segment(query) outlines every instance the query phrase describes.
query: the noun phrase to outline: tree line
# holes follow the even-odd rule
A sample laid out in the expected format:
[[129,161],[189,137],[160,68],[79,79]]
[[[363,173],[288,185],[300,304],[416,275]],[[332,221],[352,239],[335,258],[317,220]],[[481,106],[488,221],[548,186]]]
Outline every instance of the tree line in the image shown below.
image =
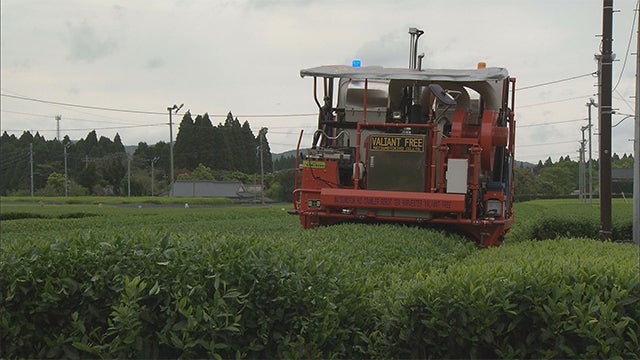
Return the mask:
[[86,137],[73,143],[67,135],[62,141],[54,140],[47,140],[38,133],[34,135],[26,130],[19,138],[4,132],[0,138],[0,195],[24,195],[29,194],[32,182],[35,192],[45,195],[51,195],[60,189],[47,188],[48,179],[53,174],[54,178],[59,175],[63,175],[65,171],[65,161],[69,179],[68,188],[76,195],[83,195],[93,193],[104,195],[116,195],[121,194],[121,184],[127,170],[122,161],[127,158],[124,146],[118,133],[112,140],[101,135],[99,139],[95,130],[88,133]]
[[[540,160],[536,165],[520,163],[515,169],[514,177],[515,196],[516,200],[526,200],[538,198],[550,198],[577,197],[574,191],[579,190],[580,162],[571,160],[568,155],[560,158],[554,163],[550,157],[544,161]],[[613,180],[612,187],[612,192],[619,196],[632,194],[633,179],[624,180]],[[633,154],[625,154],[621,157],[614,153],[612,157],[612,168],[633,168]],[[593,180],[593,194],[597,197],[599,184],[598,178],[599,164],[598,158],[591,161]],[[588,185],[589,168],[586,162],[585,167],[585,176]]]
[[[190,174],[201,165],[216,170],[217,180],[244,180],[251,177],[246,174],[258,174],[261,166],[268,175],[273,169],[272,156],[267,138],[268,128],[262,128],[255,137],[249,123],[242,123],[230,113],[223,123],[214,126],[208,114],[198,115],[194,119],[189,111],[183,115],[174,144],[174,174],[170,175],[170,144],[162,141],[150,145],[141,141],[132,153],[128,154],[118,133],[113,139],[97,135],[95,130],[88,133],[86,137],[73,142],[67,134],[61,141],[56,139],[48,140],[38,133],[32,134],[27,130],[19,137],[4,132],[0,138],[0,195],[29,195],[33,176],[34,193],[41,195],[64,195],[65,191],[70,195],[124,195],[141,196],[167,194],[172,180],[183,174]],[[68,181],[66,188],[64,183],[65,161]]]
[[[32,173],[34,193],[38,195],[105,195],[123,195],[142,196],[168,194],[171,181],[169,143],[161,141],[150,145],[142,141],[128,155],[119,133],[112,139],[97,135],[95,130],[88,133],[86,137],[73,142],[67,135],[61,140],[47,140],[38,133],[32,134],[27,130],[19,137],[5,133],[0,136],[0,195],[30,195]],[[240,121],[229,112],[224,121],[214,126],[208,114],[193,116],[188,112],[183,115],[174,145],[174,179],[223,180],[236,180],[245,183],[260,182],[261,164],[265,175],[264,180],[268,196],[276,200],[289,201],[291,197],[296,159],[292,153],[273,159],[267,138],[268,128],[262,128],[255,137],[249,123]],[[580,164],[567,155],[554,162],[550,157],[535,164],[518,163],[514,175],[516,200],[553,197],[570,197],[578,189]],[[632,154],[612,155],[612,168],[633,168]],[[612,192],[619,194],[632,192],[632,180],[617,180],[613,182]],[[597,197],[599,163],[597,159],[592,161],[593,185],[594,193]],[[66,157],[68,181],[64,183],[65,153]]]
[[175,167],[187,171],[192,171],[201,164],[212,169],[236,171],[249,174],[260,172],[260,157],[262,157],[262,166],[269,172],[272,168],[272,157],[267,138],[267,128],[261,128],[256,138],[253,133],[247,120],[241,125],[239,120],[229,113],[223,123],[213,126],[208,114],[198,115],[194,120],[188,111],[184,116],[180,124],[174,147],[174,155]]

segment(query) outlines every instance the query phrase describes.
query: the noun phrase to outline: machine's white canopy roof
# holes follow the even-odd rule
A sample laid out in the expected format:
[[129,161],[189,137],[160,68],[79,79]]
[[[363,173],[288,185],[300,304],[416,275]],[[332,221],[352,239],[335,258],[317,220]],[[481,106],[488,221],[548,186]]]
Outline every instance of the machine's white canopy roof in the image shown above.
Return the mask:
[[299,74],[303,77],[308,76],[334,78],[369,79],[392,80],[392,79],[418,81],[441,81],[464,82],[478,82],[502,80],[508,77],[508,73],[507,69],[494,67],[488,68],[467,70],[455,69],[434,69],[414,70],[403,68],[385,68],[377,66],[361,67],[354,67],[343,65],[326,65],[317,67],[301,70]]

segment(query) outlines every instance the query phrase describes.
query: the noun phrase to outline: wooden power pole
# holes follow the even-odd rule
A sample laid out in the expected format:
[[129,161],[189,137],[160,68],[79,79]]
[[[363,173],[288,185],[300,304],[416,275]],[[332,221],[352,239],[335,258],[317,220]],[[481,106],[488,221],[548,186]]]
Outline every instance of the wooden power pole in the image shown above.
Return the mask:
[[611,240],[612,234],[611,191],[611,137],[612,97],[612,67],[614,56],[612,49],[613,9],[613,0],[603,0],[602,44],[600,57],[598,55],[599,71],[599,122],[600,138],[599,147],[600,169],[600,238],[603,240]]

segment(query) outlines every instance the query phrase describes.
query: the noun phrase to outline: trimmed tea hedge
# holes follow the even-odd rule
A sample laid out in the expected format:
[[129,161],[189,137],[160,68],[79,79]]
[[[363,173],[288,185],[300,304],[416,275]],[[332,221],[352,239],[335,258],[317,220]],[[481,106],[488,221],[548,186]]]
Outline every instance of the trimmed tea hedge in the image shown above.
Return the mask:
[[190,198],[147,196],[125,197],[127,196],[71,196],[67,197],[63,196],[2,196],[0,200],[3,203],[30,203],[53,204],[136,204],[162,204],[167,205],[172,204],[181,205],[185,203],[204,205],[226,205],[234,203],[233,199],[223,198],[202,197]]
[[[513,242],[496,249],[480,250],[467,239],[421,228],[386,225],[342,225],[311,230],[301,230],[296,218],[275,207],[209,209],[81,207],[77,206],[13,207],[3,205],[1,211],[43,214],[50,218],[2,221],[0,251],[0,358],[118,357],[301,358],[512,357],[640,357],[637,341],[640,297],[637,246],[576,239]],[[64,218],[64,214],[83,212],[99,215],[85,218]]]
[[396,334],[402,341],[398,349],[400,357],[457,358],[637,358],[640,354],[640,277],[638,273],[638,246],[605,243],[582,239],[560,239],[556,241],[528,242],[480,252],[451,267],[448,271],[430,276],[414,288],[406,305],[397,309]]
[[[515,211],[516,224],[513,230],[506,237],[507,241],[536,240],[553,239],[559,237],[582,237],[596,239],[600,238],[600,209],[597,203],[591,206],[587,203],[582,203],[577,200],[536,200],[528,202],[516,204]],[[612,210],[612,239],[616,241],[630,241],[632,237],[632,203],[624,202],[620,199],[614,199]]]
[[[305,231],[296,226],[296,220],[277,209],[263,209],[172,210],[169,218],[156,209],[145,219],[131,210],[116,232],[101,218],[74,219],[94,226],[90,229],[53,230],[47,222],[43,234],[26,237],[14,229],[26,230],[28,221],[34,226],[37,220],[17,220],[9,223],[0,264],[2,297],[2,342],[4,355],[23,357],[157,357],[304,357],[309,358],[344,357],[367,357],[377,353],[382,334],[385,305],[402,284],[434,269],[441,269],[477,250],[473,244],[460,237],[449,238],[437,232],[393,226],[348,225]],[[176,233],[132,229],[142,224],[157,225],[163,222],[173,222]],[[192,216],[182,217],[186,210]]]

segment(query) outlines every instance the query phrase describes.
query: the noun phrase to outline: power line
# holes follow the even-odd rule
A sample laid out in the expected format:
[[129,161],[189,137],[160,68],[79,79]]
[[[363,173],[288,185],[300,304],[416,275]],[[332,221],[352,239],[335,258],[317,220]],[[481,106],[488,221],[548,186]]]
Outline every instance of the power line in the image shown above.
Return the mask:
[[66,103],[59,102],[39,99],[28,97],[19,96],[0,93],[0,96],[18,99],[28,101],[38,102],[42,103],[58,105],[74,107],[84,108],[96,110],[109,111],[120,112],[141,114],[154,115],[165,115],[165,112],[155,112],[134,110],[113,108],[102,107],[85,105]]
[[577,140],[571,140],[573,141],[568,141],[549,143],[531,144],[521,145],[517,145],[515,146],[519,148],[524,147],[533,147],[538,146],[557,145],[562,144],[575,143],[579,141]]
[[[12,98],[21,100],[37,102],[49,104],[98,110],[107,111],[130,113],[152,115],[168,115],[164,112],[156,112],[136,110],[117,108],[104,107],[85,105],[68,103],[46,100],[23,96],[12,95],[0,93],[0,96]],[[233,117],[252,118],[268,118],[291,117],[298,117],[317,116],[317,113],[291,113],[287,114],[242,114],[236,115]],[[226,118],[228,115],[209,115],[209,117],[222,118]]]
[[[84,128],[68,129],[64,129],[64,131],[80,131],[103,130],[108,130],[130,128],[148,127],[163,126],[167,126],[163,122],[158,124],[137,125],[119,126],[110,127],[92,128]],[[57,129],[29,129],[32,131],[42,132],[46,132],[57,131]],[[0,131],[14,132],[27,131],[23,129],[19,130],[13,129],[5,129]]]
[[614,89],[614,92],[620,96],[615,99],[621,100],[632,112],[635,112],[635,107],[627,100],[624,97],[617,89]]
[[[290,117],[301,117],[318,116],[318,113],[293,113],[291,114],[242,114],[234,115],[234,118],[238,117],[243,118],[267,118]],[[209,115],[209,117],[218,118],[226,118],[228,115]]]
[[586,95],[569,98],[539,103],[524,105],[520,105],[516,107],[520,108],[532,107],[537,106],[550,104],[557,103],[574,100],[579,99],[583,99],[586,97],[595,96],[598,94],[588,94]]
[[[119,124],[126,125],[130,125],[133,123],[127,122],[119,122],[99,120],[91,120],[79,118],[69,117],[65,116],[64,120],[75,121],[87,122],[100,123]],[[0,111],[7,113],[21,115],[38,117],[49,118],[54,118],[50,115],[21,112],[1,109]]]
[[634,10],[634,15],[632,23],[632,27],[629,36],[629,38],[626,51],[625,56],[620,74],[618,79],[613,89],[615,91],[617,88],[622,78],[627,63],[628,55],[629,57],[630,48],[634,32],[636,21],[637,14],[638,10],[638,6],[637,8],[638,3],[636,3],[636,7]]
[[[147,126],[159,126],[161,125],[166,126],[166,124],[150,124],[134,125],[130,122],[120,122],[97,120],[91,120],[79,118],[65,117],[65,120],[95,123],[119,124],[128,125],[124,127]],[[31,113],[21,112],[1,109],[0,111],[7,113],[20,115],[40,117],[47,118],[51,118],[51,115]],[[316,127],[314,126],[268,126],[269,129],[287,129],[298,130],[302,128],[307,129]],[[69,131],[100,130],[105,129],[115,129],[116,127],[110,128],[98,128],[92,129],[88,128],[76,129],[66,129]],[[23,131],[23,130],[8,129],[4,131],[16,132]],[[54,131],[49,129],[38,130],[38,131],[45,132]],[[285,114],[284,116],[295,116],[300,114]],[[205,126],[193,126],[196,128],[209,128]],[[271,133],[286,134],[281,132],[277,132],[270,131]],[[277,115],[266,115],[269,117],[274,117]],[[259,130],[252,130],[253,132],[257,132]],[[317,113],[312,115],[317,116]]]
[[537,84],[524,87],[518,88],[515,90],[518,91],[525,90],[533,88],[545,86],[558,83],[572,80],[588,76],[593,76],[597,75],[597,72],[592,72],[590,73],[584,74],[571,77],[552,81],[544,83]]
[[567,123],[582,121],[588,120],[584,118],[579,118],[581,119],[564,120],[564,121],[551,122],[532,124],[522,125],[518,125],[517,128],[522,128],[540,126],[552,125],[556,124]]
[[524,155],[515,160],[519,161],[523,161],[530,162],[522,159],[529,159],[534,158],[533,162],[534,161],[538,161],[542,162],[543,161],[539,158],[544,156],[549,157],[556,156],[561,155],[559,156],[565,155],[569,155],[569,153],[567,152],[559,152],[555,153],[550,153],[536,154]]
[[16,154],[9,156],[3,156],[3,157],[0,161],[0,168],[6,168],[6,167],[17,163],[21,161],[29,158],[30,154],[27,150],[26,152],[20,152]]
[[[83,108],[96,110],[153,115],[167,115],[163,112],[155,112],[115,108],[75,104],[46,100],[23,96],[11,95],[2,93],[1,96],[23,100],[65,106]],[[234,118],[278,118],[301,117],[314,117],[319,115],[316,113],[284,113],[282,114],[242,114],[234,115]],[[595,74],[595,72],[577,76],[529,86],[517,89],[518,90],[524,90],[579,78]],[[589,96],[595,96],[595,94],[590,94],[582,96],[556,100],[547,102],[518,106],[518,108],[524,108],[562,102],[579,99]],[[225,118],[229,115],[222,115],[210,114],[209,118]],[[44,116],[46,115],[32,114],[36,116]],[[82,119],[81,121],[91,121]],[[10,111],[3,110],[5,113]],[[26,115],[29,113],[21,113]]]

